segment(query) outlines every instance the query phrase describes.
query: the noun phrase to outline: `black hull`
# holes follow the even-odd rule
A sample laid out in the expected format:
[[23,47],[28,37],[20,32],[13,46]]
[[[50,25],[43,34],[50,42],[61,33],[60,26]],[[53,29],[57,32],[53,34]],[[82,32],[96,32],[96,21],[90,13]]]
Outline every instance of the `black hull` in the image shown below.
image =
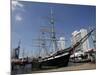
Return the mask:
[[52,59],[40,62],[40,66],[57,66],[58,67],[67,66],[69,61],[70,55],[71,54],[69,54],[56,58]]

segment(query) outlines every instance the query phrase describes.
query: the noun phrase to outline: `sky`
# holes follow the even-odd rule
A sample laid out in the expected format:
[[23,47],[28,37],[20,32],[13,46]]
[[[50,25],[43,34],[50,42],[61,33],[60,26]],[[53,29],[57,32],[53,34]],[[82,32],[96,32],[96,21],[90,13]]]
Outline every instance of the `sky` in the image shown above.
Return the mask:
[[19,40],[21,40],[21,45],[20,56],[22,56],[22,53],[24,49],[25,56],[36,56],[38,53],[38,49],[34,46],[36,43],[37,42],[32,39],[38,39],[40,32],[41,27],[45,26],[48,27],[50,26],[50,12],[51,8],[52,8],[55,21],[55,29],[57,33],[56,34],[58,40],[60,36],[65,37],[67,41],[66,42],[66,47],[70,46],[71,45],[71,41],[72,33],[76,30],[78,31],[83,28],[86,29],[88,29],[90,25],[90,27],[95,27],[96,23],[96,8],[95,6],[81,5],[62,4],[48,3],[35,2],[21,1],[12,1],[12,4],[11,9],[12,7],[11,14],[11,49],[16,48],[18,45]]

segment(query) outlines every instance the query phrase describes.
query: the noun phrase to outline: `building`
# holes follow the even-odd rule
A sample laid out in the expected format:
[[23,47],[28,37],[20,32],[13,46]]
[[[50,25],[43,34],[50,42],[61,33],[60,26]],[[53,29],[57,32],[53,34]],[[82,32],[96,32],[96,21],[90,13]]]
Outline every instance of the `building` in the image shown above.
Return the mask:
[[60,37],[59,41],[58,42],[58,49],[61,50],[65,49],[65,37]]
[[[73,46],[76,42],[80,41],[80,39],[81,39],[87,34],[87,30],[85,29],[80,29],[80,31],[74,31],[72,34],[72,39],[71,40]],[[89,48],[89,40],[87,39],[82,45],[78,46],[75,50],[75,52],[86,52]]]

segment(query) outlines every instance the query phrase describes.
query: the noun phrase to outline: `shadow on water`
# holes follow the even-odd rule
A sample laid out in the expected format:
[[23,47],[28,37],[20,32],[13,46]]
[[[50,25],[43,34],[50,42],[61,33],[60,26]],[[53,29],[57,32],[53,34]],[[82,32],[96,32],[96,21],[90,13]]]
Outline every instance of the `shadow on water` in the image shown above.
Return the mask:
[[[29,64],[24,66],[20,66],[18,65],[14,66],[14,70],[12,70],[11,75],[22,74],[28,74],[36,72],[34,71],[39,71],[46,70],[57,69],[61,67],[54,67],[50,66],[52,67],[44,66],[40,69],[38,68],[32,68],[32,66],[33,65]],[[83,64],[81,63],[76,63],[78,64],[73,63],[69,63],[68,67],[69,66],[75,66]],[[66,67],[66,66],[65,65],[65,67]]]
[[14,68],[11,73],[11,75],[20,74],[25,74],[33,72],[32,71],[31,64],[23,66],[16,65],[15,67],[14,65]]

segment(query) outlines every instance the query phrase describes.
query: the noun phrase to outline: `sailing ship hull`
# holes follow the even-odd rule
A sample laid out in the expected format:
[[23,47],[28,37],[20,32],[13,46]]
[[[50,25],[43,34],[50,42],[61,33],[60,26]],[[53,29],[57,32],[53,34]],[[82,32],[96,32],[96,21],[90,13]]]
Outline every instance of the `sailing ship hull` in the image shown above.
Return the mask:
[[71,54],[68,54],[63,56],[55,58],[49,60],[43,61],[39,64],[42,66],[57,66],[58,67],[67,66],[69,61],[70,55]]

